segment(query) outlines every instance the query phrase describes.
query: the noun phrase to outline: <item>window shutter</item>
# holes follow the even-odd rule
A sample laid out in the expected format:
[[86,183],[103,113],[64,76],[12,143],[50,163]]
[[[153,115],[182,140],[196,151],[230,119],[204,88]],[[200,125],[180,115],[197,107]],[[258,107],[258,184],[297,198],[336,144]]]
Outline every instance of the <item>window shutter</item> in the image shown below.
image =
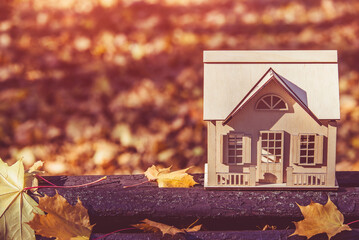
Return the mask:
[[228,164],[228,136],[226,135],[221,135],[221,143],[223,151],[222,158],[222,163],[226,164],[227,162]]
[[251,137],[249,136],[243,136],[243,163],[247,163],[251,164]]
[[315,164],[323,164],[323,136],[321,135],[316,135],[315,138]]
[[299,135],[291,135],[290,150],[290,157],[293,164],[298,164],[299,162],[299,153],[300,149],[299,142]]

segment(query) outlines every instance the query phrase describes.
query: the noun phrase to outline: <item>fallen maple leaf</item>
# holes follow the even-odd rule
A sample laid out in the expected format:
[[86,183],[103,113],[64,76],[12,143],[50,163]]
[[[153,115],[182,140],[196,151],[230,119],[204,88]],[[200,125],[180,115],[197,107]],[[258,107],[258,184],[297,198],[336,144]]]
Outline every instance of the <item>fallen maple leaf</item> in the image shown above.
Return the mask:
[[160,223],[146,219],[139,224],[133,225],[131,225],[137,228],[148,232],[152,232],[156,233],[158,232],[162,232],[163,235],[168,234],[172,235],[173,236],[176,234],[181,233],[192,232],[196,232],[200,230],[202,225],[197,225],[191,228],[181,229],[175,228],[177,227],[167,225],[162,223]]
[[294,222],[296,229],[294,233],[290,236],[296,235],[301,235],[310,238],[315,235],[322,233],[326,233],[329,239],[337,234],[342,231],[346,230],[350,231],[351,229],[348,225],[344,224],[344,218],[343,214],[339,211],[333,202],[332,202],[328,196],[328,201],[324,206],[318,203],[311,201],[310,205],[304,206],[298,205],[304,217],[304,220],[298,222]]
[[167,168],[160,169],[153,165],[154,166],[152,166],[146,170],[145,175],[150,181],[157,181],[159,187],[162,188],[186,188],[191,187],[198,183],[193,180],[193,176],[190,175],[186,173],[186,171],[191,168],[188,168],[172,172],[169,171],[171,167]]
[[44,173],[44,171],[40,171],[39,169],[43,166],[44,162],[42,161],[37,161],[26,171],[24,176],[25,186],[33,187],[38,186],[38,180],[36,177],[36,175],[40,173]]
[[41,215],[35,214],[35,217],[28,224],[34,229],[36,233],[49,238],[54,237],[59,240],[84,240],[90,238],[92,227],[95,225],[90,225],[90,222],[87,210],[82,204],[79,199],[75,206],[70,205],[65,198],[64,198],[56,192],[56,194],[52,197],[46,196],[39,199],[39,203],[38,207],[42,210],[48,214],[46,215]]
[[153,165],[152,166],[148,168],[144,174],[145,174],[145,176],[149,179],[147,180],[153,181],[157,180],[157,179],[160,174],[169,173],[172,166],[168,167],[169,168],[164,168],[160,169]]
[[16,240],[21,239],[28,239],[30,240],[35,239],[35,234],[32,228],[25,223],[33,219],[34,213],[43,214],[41,210],[37,208],[37,203],[29,195],[25,193],[24,188],[27,187],[24,180],[25,176],[24,166],[21,160],[10,166],[9,166],[0,159],[0,203],[1,201],[0,210],[0,239],[12,239]]
[[38,207],[42,210],[48,214],[44,215],[35,214],[34,219],[27,223],[35,230],[36,233],[49,238],[54,237],[59,240],[70,240],[90,239],[91,231],[94,225],[90,225],[90,218],[88,215],[87,210],[82,204],[79,199],[75,206],[70,205],[65,198],[60,195],[56,192],[55,196],[51,197],[45,195],[45,197],[39,198],[39,203]]

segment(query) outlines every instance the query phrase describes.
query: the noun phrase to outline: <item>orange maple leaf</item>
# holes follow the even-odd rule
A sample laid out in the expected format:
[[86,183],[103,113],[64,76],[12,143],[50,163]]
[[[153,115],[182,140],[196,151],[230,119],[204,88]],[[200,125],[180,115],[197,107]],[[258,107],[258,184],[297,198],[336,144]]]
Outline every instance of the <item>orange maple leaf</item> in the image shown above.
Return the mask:
[[144,219],[141,224],[131,225],[137,228],[148,232],[152,232],[156,233],[161,231],[163,235],[168,234],[173,236],[176,234],[181,233],[192,232],[196,232],[200,230],[202,226],[203,225],[197,225],[193,227],[191,227],[194,223],[189,226],[188,228],[184,229],[179,229],[173,226],[171,226],[161,223],[149,220],[150,219]]
[[308,206],[302,206],[297,203],[304,217],[304,220],[298,222],[294,222],[296,229],[294,233],[289,236],[298,235],[305,236],[308,238],[321,233],[326,233],[329,239],[339,233],[339,232],[347,230],[350,231],[351,229],[348,225],[344,224],[344,218],[343,214],[339,211],[334,203],[333,203],[328,196],[328,202],[324,205],[319,204],[312,201]]
[[56,195],[52,197],[46,196],[39,199],[39,203],[38,207],[45,212],[47,212],[47,215],[42,215],[36,214],[32,221],[27,223],[34,229],[36,233],[48,238],[55,237],[59,240],[89,239],[90,238],[92,227],[95,225],[90,225],[90,222],[87,210],[82,204],[79,199],[75,206],[70,205],[65,198],[64,198],[56,192]]

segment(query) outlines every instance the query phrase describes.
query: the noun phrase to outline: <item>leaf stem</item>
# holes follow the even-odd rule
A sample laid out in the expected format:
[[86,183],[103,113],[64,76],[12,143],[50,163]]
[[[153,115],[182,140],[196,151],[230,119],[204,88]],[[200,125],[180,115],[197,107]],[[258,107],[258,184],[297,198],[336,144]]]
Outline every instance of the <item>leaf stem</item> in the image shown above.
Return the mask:
[[99,237],[92,240],[97,240],[105,237],[117,232],[128,230],[133,230],[137,228],[127,228],[118,230],[112,232]]
[[131,185],[125,186],[122,188],[128,188],[138,186],[152,181],[150,180],[149,180],[139,183]]
[[37,188],[37,189],[42,188],[74,188],[83,187],[87,186],[92,185],[101,181],[105,180],[108,177],[106,176],[104,177],[103,177],[93,182],[88,183],[79,185],[69,186],[55,186],[57,185],[51,186],[41,186],[27,187],[22,190],[24,191]]
[[198,219],[195,221],[186,228],[187,231],[190,227],[191,227],[197,222],[200,220]]
[[359,220],[354,220],[356,221],[353,221],[349,223],[346,224],[348,225],[352,224],[358,222],[359,222]]
[[51,182],[47,180],[41,176],[37,174],[35,176],[46,182],[51,185],[56,186],[58,185],[56,185]]

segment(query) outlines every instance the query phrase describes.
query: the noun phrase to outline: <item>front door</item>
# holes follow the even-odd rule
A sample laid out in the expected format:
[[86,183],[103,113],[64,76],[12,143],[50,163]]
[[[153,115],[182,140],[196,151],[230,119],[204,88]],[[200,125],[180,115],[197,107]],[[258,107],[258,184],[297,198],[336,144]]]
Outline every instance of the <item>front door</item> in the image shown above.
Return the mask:
[[283,156],[284,136],[283,131],[260,131],[259,146],[260,151],[258,163],[259,168],[259,183],[283,183]]

